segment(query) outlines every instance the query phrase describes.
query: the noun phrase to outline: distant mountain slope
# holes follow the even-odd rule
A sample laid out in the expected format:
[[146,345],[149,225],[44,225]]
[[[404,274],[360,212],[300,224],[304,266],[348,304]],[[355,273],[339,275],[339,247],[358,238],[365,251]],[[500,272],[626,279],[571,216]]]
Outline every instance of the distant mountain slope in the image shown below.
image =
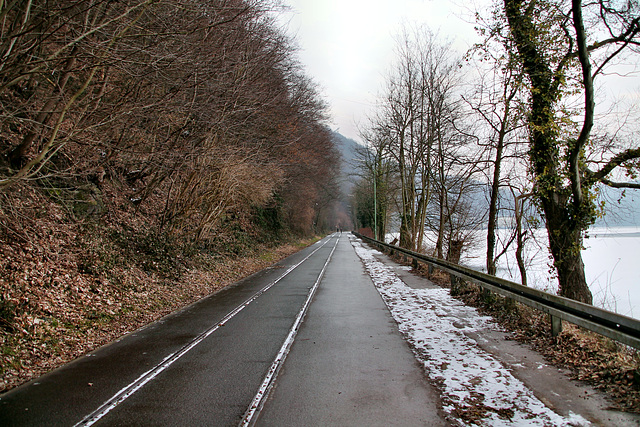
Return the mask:
[[640,226],[640,190],[628,189],[620,189],[609,187],[602,185],[598,199],[598,202],[603,201],[605,213],[604,217],[597,220],[594,226],[624,227],[633,226]]
[[357,150],[363,146],[352,139],[348,138],[341,134],[335,131],[332,131],[333,140],[340,153],[342,158],[341,165],[341,188],[345,196],[349,196],[353,187],[355,179],[355,175],[357,171],[355,166],[358,158]]
[[[596,219],[593,226],[598,227],[623,227],[640,226],[640,190],[628,189],[624,190],[610,187],[604,185],[600,185],[600,190],[595,203],[604,203],[604,216]],[[513,198],[507,189],[501,189],[501,206],[504,208],[513,209]],[[528,215],[538,216],[532,209]]]
[[[604,217],[597,219],[594,226],[623,227],[640,226],[640,190],[626,189],[618,189],[605,186],[601,186],[600,194],[598,196],[598,203],[604,202]],[[342,157],[341,166],[341,189],[346,197],[350,195],[356,179],[358,158],[357,149],[364,147],[354,140],[346,137],[336,131],[332,131],[333,140]],[[476,209],[484,208],[488,209],[488,188],[479,183],[470,186],[472,190],[469,198]],[[508,209],[513,209],[513,197],[507,189],[501,189],[501,207]],[[536,216],[535,212],[531,211],[529,215]]]

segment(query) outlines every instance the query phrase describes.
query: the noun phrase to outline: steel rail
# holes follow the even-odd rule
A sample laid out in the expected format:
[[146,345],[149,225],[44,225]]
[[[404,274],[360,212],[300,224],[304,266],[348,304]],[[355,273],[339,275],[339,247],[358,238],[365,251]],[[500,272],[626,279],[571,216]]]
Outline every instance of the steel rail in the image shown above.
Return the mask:
[[353,234],[365,241],[378,247],[402,254],[418,262],[424,263],[431,267],[445,271],[454,276],[460,278],[549,314],[552,319],[554,334],[559,331],[559,318],[640,350],[640,321],[630,317],[622,315],[573,300],[532,288],[484,273],[437,258],[418,253],[373,239],[354,232]]

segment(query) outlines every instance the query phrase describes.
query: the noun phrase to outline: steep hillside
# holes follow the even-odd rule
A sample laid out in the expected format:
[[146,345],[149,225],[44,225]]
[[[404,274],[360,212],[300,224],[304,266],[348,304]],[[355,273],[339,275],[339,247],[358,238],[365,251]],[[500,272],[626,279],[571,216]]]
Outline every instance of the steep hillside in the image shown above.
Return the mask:
[[157,232],[154,220],[126,200],[106,182],[101,187],[101,204],[106,213],[77,219],[73,214],[73,205],[53,199],[40,188],[23,187],[3,192],[0,216],[0,391],[13,387],[83,354],[168,313],[195,301],[271,264],[312,241],[282,236],[276,238],[255,225],[231,223],[219,230],[218,238],[204,241],[192,241],[179,234]]
[[5,46],[0,73],[0,294],[0,390],[11,387],[183,305],[212,292],[298,248],[298,242],[325,230],[330,212],[323,208],[336,200],[336,180],[340,165],[326,120],[326,107],[295,57],[293,44],[273,21],[272,12],[257,2],[241,0],[181,0],[98,2],[84,0],[9,2],[2,10],[0,45]]

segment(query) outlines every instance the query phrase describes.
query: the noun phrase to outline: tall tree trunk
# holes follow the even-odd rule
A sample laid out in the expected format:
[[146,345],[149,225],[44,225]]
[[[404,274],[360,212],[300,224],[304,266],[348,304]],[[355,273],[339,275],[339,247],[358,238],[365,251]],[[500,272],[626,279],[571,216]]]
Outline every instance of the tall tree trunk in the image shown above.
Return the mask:
[[505,82],[504,91],[505,91],[504,110],[500,123],[500,127],[498,131],[498,138],[495,155],[493,175],[491,185],[489,212],[487,231],[487,250],[486,261],[487,273],[491,275],[496,275],[496,264],[495,249],[498,207],[497,207],[499,195],[501,171],[503,153],[508,130],[508,123],[510,115],[511,106],[510,104],[518,90],[512,90],[510,94],[507,94],[508,87]]
[[583,242],[581,229],[575,225],[575,221],[567,217],[567,206],[552,200],[543,200],[547,226],[550,249],[554,259],[554,265],[557,271],[560,286],[559,295],[592,305],[592,295],[587,285],[581,251]]
[[487,273],[494,276],[496,272],[495,249],[497,218],[497,206],[500,182],[500,173],[503,145],[503,138],[501,137],[497,146],[493,178],[491,183],[490,198],[489,213],[487,229],[487,248],[486,261]]
[[439,221],[438,234],[436,244],[436,256],[440,259],[444,259],[444,254],[443,247],[444,243],[445,221],[446,221],[445,208],[446,199],[444,193],[446,190],[443,185],[440,190],[439,197]]
[[513,38],[518,50],[519,57],[530,80],[530,149],[529,154],[536,180],[535,194],[542,203],[549,240],[550,248],[558,275],[560,295],[590,304],[592,303],[592,296],[586,281],[581,253],[582,243],[582,232],[586,222],[579,211],[572,209],[570,200],[571,188],[567,188],[560,173],[559,137],[555,120],[555,104],[559,98],[560,86],[565,74],[565,69],[552,70],[551,66],[543,53],[536,36],[538,30],[533,21],[534,9],[525,7],[523,0],[504,0],[505,10]]
[[524,195],[516,196],[511,189],[514,196],[514,208],[515,212],[517,245],[516,250],[516,259],[521,278],[521,284],[528,287],[526,268],[523,253],[524,249],[525,235],[522,230],[523,203]]
[[376,189],[375,195],[376,201],[376,207],[375,211],[376,219],[374,223],[378,240],[385,241],[386,229],[386,192],[387,192],[385,179],[388,179],[382,176],[382,164],[380,160],[376,160],[376,167],[375,171]]
[[400,210],[401,214],[400,234],[399,243],[400,247],[410,249],[412,242],[411,243],[410,226],[410,220],[408,213],[408,206],[409,201],[407,193],[406,170],[407,169],[405,153],[405,141],[404,132],[401,132],[399,139],[399,143],[398,170],[400,178],[401,204]]

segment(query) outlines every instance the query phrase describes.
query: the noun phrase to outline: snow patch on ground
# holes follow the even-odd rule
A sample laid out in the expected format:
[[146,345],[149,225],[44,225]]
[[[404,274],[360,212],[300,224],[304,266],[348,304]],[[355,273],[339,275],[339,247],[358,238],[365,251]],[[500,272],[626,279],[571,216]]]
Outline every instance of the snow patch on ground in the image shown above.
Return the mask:
[[572,414],[569,418],[556,414],[535,397],[531,391],[494,357],[480,348],[468,334],[497,326],[490,317],[480,315],[476,310],[451,297],[446,289],[411,289],[393,271],[375,258],[380,252],[366,247],[358,240],[352,239],[352,244],[397,323],[401,332],[405,336],[418,359],[423,365],[431,381],[441,388],[444,412],[464,424],[472,423],[483,426],[586,426],[591,424],[581,416]]

